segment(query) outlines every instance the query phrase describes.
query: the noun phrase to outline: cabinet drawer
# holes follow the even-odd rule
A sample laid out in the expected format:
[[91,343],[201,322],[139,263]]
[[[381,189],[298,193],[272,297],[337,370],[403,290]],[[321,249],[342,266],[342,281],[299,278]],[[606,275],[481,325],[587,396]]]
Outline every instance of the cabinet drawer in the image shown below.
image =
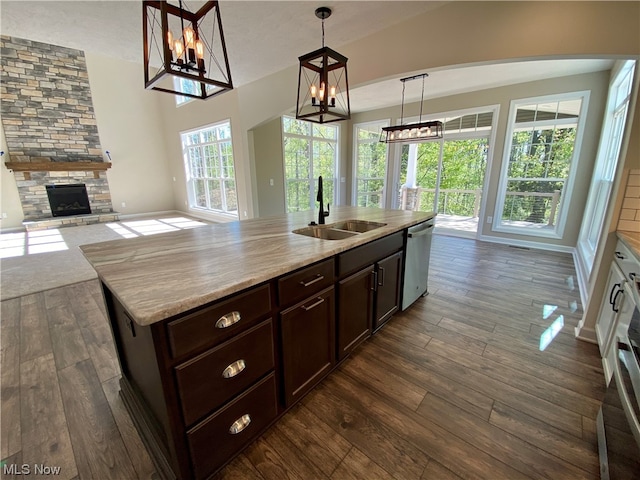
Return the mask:
[[187,432],[187,438],[195,475],[197,479],[206,477],[211,474],[258,435],[277,416],[277,402],[275,377],[272,373],[241,396]]
[[179,366],[175,370],[185,423],[190,425],[246,388],[259,378],[274,368],[273,331],[271,318],[218,346]]
[[335,275],[334,260],[335,259],[331,258],[283,277],[278,280],[278,286],[279,302],[280,306],[286,306],[301,300],[333,284]]
[[343,253],[338,256],[338,273],[341,278],[348,274],[358,271],[371,264],[394,253],[402,248],[404,243],[404,232],[401,231],[353,249]]
[[269,314],[271,309],[270,288],[268,284],[237,295],[212,305],[168,324],[168,334],[172,357],[176,358],[200,348],[221,342],[247,329]]

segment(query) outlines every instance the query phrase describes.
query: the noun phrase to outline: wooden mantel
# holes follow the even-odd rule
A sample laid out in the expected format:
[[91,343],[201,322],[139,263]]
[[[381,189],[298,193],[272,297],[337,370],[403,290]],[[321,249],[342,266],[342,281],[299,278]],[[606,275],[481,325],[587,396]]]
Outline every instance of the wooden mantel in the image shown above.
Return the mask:
[[111,167],[113,163],[107,162],[49,162],[5,162],[5,166],[10,170],[17,172],[55,171],[105,171]]

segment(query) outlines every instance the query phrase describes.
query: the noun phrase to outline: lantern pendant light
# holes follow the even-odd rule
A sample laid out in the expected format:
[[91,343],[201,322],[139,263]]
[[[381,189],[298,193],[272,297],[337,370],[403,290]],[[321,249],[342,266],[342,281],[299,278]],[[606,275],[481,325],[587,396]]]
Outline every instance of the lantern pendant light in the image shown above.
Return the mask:
[[332,12],[328,7],[321,7],[315,10],[315,15],[322,20],[322,48],[299,57],[299,74],[296,113],[296,118],[320,124],[350,119],[350,107],[347,71],[347,58],[324,44],[324,20],[330,16]]
[[232,89],[233,86],[224,37],[218,1],[206,1],[197,11],[191,12],[182,0],[176,6],[165,0],[144,0],[143,7],[144,78],[146,88],[188,97],[205,99]]

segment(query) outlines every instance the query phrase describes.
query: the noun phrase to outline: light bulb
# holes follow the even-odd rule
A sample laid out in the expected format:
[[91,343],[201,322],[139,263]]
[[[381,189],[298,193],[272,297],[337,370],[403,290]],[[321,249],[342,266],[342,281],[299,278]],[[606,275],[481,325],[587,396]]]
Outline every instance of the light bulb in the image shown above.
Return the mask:
[[170,29],[167,32],[167,40],[170,52],[174,50],[174,44],[173,35]]
[[184,51],[184,46],[181,40],[175,40],[174,44],[175,54],[176,52],[176,57],[179,58],[183,55]]
[[336,93],[336,88],[335,86],[331,86],[330,89],[330,97],[333,99],[335,99]]
[[204,57],[204,45],[202,41],[201,40],[197,40],[195,44],[196,54],[197,58],[199,59],[203,59]]
[[188,26],[183,31],[183,35],[186,47],[189,48],[194,48],[195,37],[195,33],[192,27]]
[[319,93],[319,97],[320,101],[324,101],[325,87],[324,83],[321,83]]
[[312,98],[315,99],[317,94],[317,87],[313,84],[312,83],[310,90]]

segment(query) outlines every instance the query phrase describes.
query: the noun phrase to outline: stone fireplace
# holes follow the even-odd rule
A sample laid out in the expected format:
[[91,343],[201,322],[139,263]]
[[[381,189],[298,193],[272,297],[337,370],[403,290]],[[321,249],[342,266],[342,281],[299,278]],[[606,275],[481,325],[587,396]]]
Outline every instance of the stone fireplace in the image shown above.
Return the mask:
[[[83,224],[117,220],[117,214],[113,211],[107,175],[111,163],[104,161],[93,106],[85,59],[83,51],[0,35],[1,64],[0,81],[2,123],[8,150],[9,159],[5,164],[14,174],[27,228]],[[85,184],[92,214],[54,218],[49,204],[47,185]]]

